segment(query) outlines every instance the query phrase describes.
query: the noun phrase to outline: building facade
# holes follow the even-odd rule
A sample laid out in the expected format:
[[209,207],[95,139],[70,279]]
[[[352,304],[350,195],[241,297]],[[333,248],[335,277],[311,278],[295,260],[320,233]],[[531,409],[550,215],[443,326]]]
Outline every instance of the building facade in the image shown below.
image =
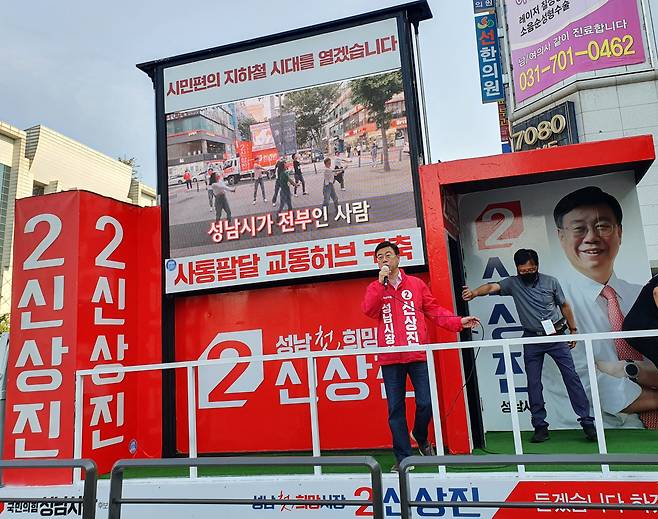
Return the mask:
[[26,197],[77,189],[90,191],[122,201],[143,206],[157,205],[157,198],[155,189],[133,178],[131,167],[79,143],[55,131],[41,125],[22,130],[0,121],[0,316],[10,312],[11,295],[12,253],[14,210],[14,200]]
[[[538,44],[536,49],[519,57],[518,46],[510,44],[515,39],[514,26],[518,24],[518,1],[498,0],[497,7],[500,40],[507,80],[506,89],[506,102],[513,135],[517,128],[567,102],[573,103],[576,131],[572,142],[587,142],[651,134],[658,151],[658,67],[653,19],[658,11],[658,0],[628,0],[616,2],[617,10],[609,22],[593,23],[596,12],[587,14],[578,22],[560,28],[547,43]],[[639,184],[638,193],[649,260],[653,271],[658,270],[658,163],[654,163]],[[602,67],[570,75],[526,99],[519,99],[520,87],[524,80],[527,89],[529,74],[526,70],[539,70],[541,81],[564,68],[578,70],[578,59],[585,51],[577,51],[580,41],[588,43],[585,56],[591,61],[603,63]],[[535,19],[534,5],[541,15],[544,5],[540,1],[533,0],[522,13],[525,18],[524,23],[543,22],[541,16]],[[616,38],[623,42],[622,55],[618,58],[620,63],[627,57],[644,56],[626,65],[614,66],[614,59],[617,54]],[[542,62],[539,53],[540,47],[552,61],[545,67],[536,69],[536,65]],[[605,9],[613,5],[609,2],[597,2]],[[565,2],[553,2],[548,4],[549,9]],[[636,17],[640,25],[634,30]]]
[[[331,152],[332,148],[342,152],[353,149],[358,145],[369,148],[373,142],[382,147],[382,136],[380,130],[367,110],[362,105],[353,103],[351,97],[351,89],[348,82],[341,84],[338,98],[330,110],[323,129],[323,138],[326,147],[325,151]],[[390,113],[392,118],[389,127],[386,131],[387,140],[390,146],[404,146],[408,141],[407,124],[404,93],[400,92],[386,102],[386,111]]]
[[187,169],[195,177],[205,172],[210,164],[222,163],[227,158],[235,156],[235,148],[237,121],[235,105],[231,103],[225,105],[215,106],[189,111],[172,113],[167,116],[167,144],[169,183],[177,183]]

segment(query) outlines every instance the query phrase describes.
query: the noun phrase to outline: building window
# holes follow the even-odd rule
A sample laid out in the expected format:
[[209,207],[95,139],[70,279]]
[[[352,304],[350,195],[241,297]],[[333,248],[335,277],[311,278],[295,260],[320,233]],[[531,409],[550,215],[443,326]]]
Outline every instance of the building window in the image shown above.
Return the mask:
[[39,196],[44,195],[45,191],[45,185],[34,183],[33,185],[33,189],[32,196]]
[[211,141],[207,141],[207,149],[208,153],[217,154],[224,154],[226,149],[226,144]]
[[7,217],[7,212],[9,204],[9,184],[11,167],[0,163],[0,261],[4,251],[4,242]]

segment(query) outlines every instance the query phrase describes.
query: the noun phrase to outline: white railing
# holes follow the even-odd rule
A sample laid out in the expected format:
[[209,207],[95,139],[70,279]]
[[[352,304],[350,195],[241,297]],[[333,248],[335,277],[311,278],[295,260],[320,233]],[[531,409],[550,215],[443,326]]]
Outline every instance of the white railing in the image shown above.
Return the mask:
[[[509,398],[515,453],[520,456],[523,452],[510,348],[518,345],[551,343],[556,341],[556,336],[543,336],[433,344],[399,347],[382,347],[340,350],[307,351],[295,353],[262,355],[129,366],[98,366],[92,369],[76,371],[75,394],[74,457],[81,460],[82,450],[84,377],[95,375],[186,369],[187,373],[188,449],[190,458],[197,458],[196,415],[197,406],[196,397],[196,370],[200,367],[234,363],[283,361],[307,359],[309,401],[313,456],[321,456],[320,435],[316,389],[316,359],[330,357],[343,357],[360,355],[422,351],[429,352],[454,349],[477,348],[502,348]],[[580,334],[559,336],[560,340],[584,342],[599,451],[600,454],[607,454],[607,447],[605,438],[592,341],[644,337],[658,337],[658,330],[641,331]],[[435,366],[433,356],[427,355],[435,439],[437,455],[441,456],[445,454],[442,434]],[[197,467],[190,467],[190,478],[197,479]],[[525,474],[525,466],[518,465],[518,474]],[[322,472],[320,466],[315,466],[314,473],[319,476]],[[75,469],[74,479],[79,482],[80,470]],[[602,465],[602,473],[609,473],[609,465]],[[445,466],[438,466],[439,473],[445,474]]]

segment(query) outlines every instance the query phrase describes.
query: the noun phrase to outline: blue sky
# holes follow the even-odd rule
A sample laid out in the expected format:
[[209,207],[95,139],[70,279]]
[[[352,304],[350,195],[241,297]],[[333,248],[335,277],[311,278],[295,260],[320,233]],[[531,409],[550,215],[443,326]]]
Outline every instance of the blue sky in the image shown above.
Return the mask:
[[[163,0],[156,2],[131,2],[124,0],[102,3],[78,0],[42,2],[12,2],[4,6],[0,28],[3,44],[0,48],[0,93],[0,120],[23,129],[38,124],[43,124],[108,155],[136,157],[144,181],[155,186],[155,146],[154,95],[150,79],[135,67],[136,63],[248,39],[337,19],[405,2],[389,0],[358,0],[310,3],[297,0],[245,0],[238,2],[201,0],[191,3]],[[471,1],[429,0],[435,18],[420,24],[423,70],[433,162],[500,153],[496,105],[481,105]]]

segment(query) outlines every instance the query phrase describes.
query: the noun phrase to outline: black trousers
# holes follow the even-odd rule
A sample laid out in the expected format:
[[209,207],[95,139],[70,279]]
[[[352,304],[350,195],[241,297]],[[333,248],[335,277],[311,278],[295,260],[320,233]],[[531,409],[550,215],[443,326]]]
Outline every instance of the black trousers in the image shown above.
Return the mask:
[[[563,335],[556,335],[556,342],[552,343],[532,344],[526,344],[523,348],[523,355],[527,381],[528,396],[531,414],[531,421],[534,428],[548,427],[547,416],[543,395],[542,372],[545,355],[549,355],[555,362],[561,374],[572,407],[582,425],[593,424],[593,418],[589,415],[590,404],[581,381],[576,371],[570,348]],[[524,337],[534,337],[538,335],[530,332],[524,332]]]
[[275,187],[274,194],[272,199],[272,203],[275,204],[277,200],[279,192],[281,188],[278,177],[275,181]]
[[227,198],[225,194],[221,194],[219,195],[215,195],[215,203],[216,221],[220,221],[223,210],[226,214],[228,222],[232,220],[230,207]]
[[264,183],[264,178],[262,175],[261,177],[255,180],[254,183],[254,187],[253,200],[256,201],[257,194],[258,188],[260,185],[263,200],[265,200],[266,199]]
[[[342,189],[344,189],[344,178],[345,170],[341,168],[341,172],[335,176],[334,182],[338,181]],[[338,169],[340,168],[336,168],[334,169]]]
[[[306,189],[305,182],[304,178],[302,174],[295,173],[294,178],[297,183],[301,183],[302,187],[302,193],[306,194]],[[299,186],[295,185],[294,192],[296,196],[298,187]]]
[[280,201],[279,212],[283,212],[285,207],[287,206],[289,210],[292,210],[291,192],[289,186],[285,186],[280,188]]

